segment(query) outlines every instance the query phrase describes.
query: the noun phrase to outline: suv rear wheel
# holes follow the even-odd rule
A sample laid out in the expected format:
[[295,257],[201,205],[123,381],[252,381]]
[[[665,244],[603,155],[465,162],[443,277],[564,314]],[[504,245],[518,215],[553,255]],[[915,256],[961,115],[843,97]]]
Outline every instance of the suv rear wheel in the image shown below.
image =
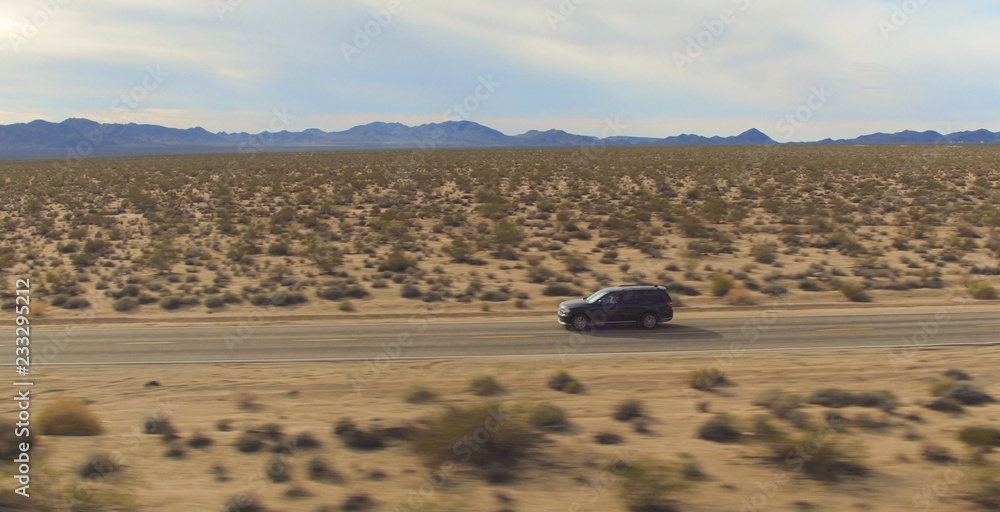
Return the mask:
[[651,312],[645,312],[640,318],[639,324],[643,329],[650,330],[656,327],[659,322],[657,315]]

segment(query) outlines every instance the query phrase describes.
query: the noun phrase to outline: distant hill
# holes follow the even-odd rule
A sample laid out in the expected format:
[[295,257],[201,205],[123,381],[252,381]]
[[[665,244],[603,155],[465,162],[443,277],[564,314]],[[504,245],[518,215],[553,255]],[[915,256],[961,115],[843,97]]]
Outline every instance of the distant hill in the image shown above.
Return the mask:
[[949,134],[942,134],[936,131],[927,131],[919,132],[908,130],[896,133],[878,133],[862,136],[852,139],[845,139],[839,140],[825,139],[817,142],[817,144],[835,144],[890,145],[943,144],[1000,144],[1000,132],[996,133],[983,129],[975,131],[957,132]]
[[[178,129],[146,124],[102,124],[86,119],[68,119],[58,124],[41,120],[0,126],[0,159],[99,155],[103,156],[243,151],[248,147],[258,151],[365,149],[516,148],[611,146],[736,146],[777,144],[774,140],[757,129],[751,129],[736,136],[725,137],[685,134],[663,138],[619,136],[603,138],[572,134],[561,130],[531,131],[512,136],[472,121],[451,121],[412,126],[396,123],[374,122],[337,132],[309,129],[299,132],[213,133],[201,128]],[[818,141],[814,144],[1000,144],[1000,134],[984,130],[943,134],[932,131],[921,132],[907,131],[891,134],[878,133],[851,139]]]

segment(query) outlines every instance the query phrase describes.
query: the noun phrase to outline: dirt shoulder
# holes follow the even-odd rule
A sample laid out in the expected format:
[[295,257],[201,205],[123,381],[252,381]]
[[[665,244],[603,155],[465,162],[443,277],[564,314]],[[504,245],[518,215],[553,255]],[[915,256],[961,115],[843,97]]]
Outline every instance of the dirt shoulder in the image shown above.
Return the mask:
[[[106,430],[100,437],[40,437],[35,478],[57,498],[70,497],[81,484],[74,471],[93,453],[113,453],[124,467],[116,476],[85,483],[87,503],[103,503],[99,510],[125,510],[140,504],[145,511],[221,510],[229,498],[250,491],[270,510],[316,510],[323,506],[340,507],[355,495],[369,496],[378,510],[516,510],[584,510],[625,511],[621,477],[610,469],[620,457],[630,461],[645,459],[698,469],[706,476],[688,481],[688,490],[669,495],[686,511],[740,510],[744,503],[766,504],[766,510],[910,510],[919,499],[940,511],[968,511],[976,507],[964,498],[976,492],[978,474],[1000,464],[995,453],[973,463],[968,448],[956,439],[960,429],[972,425],[996,425],[1000,419],[998,403],[966,408],[962,414],[947,414],[924,407],[933,400],[931,384],[950,368],[959,368],[974,379],[969,383],[994,396],[1000,395],[996,371],[1000,347],[916,351],[897,372],[888,362],[893,352],[880,350],[750,354],[723,361],[710,355],[515,359],[396,362],[374,369],[364,364],[305,364],[141,366],[117,368],[48,368],[35,377],[36,413],[58,398],[85,399]],[[385,448],[365,451],[348,448],[333,432],[333,425],[349,417],[362,429],[418,427],[452,407],[462,408],[495,402],[511,410],[527,410],[546,402],[566,412],[569,429],[537,435],[530,455],[509,467],[513,478],[505,483],[489,483],[482,472],[461,464],[438,485],[425,486],[432,471],[410,441],[388,440]],[[774,448],[753,439],[754,418],[761,415],[787,435],[804,439],[836,414],[845,424],[830,440],[846,458],[867,468],[864,475],[823,482],[768,456]],[[318,447],[292,452],[283,459],[291,479],[276,484],[265,476],[277,456],[267,448],[257,453],[241,453],[234,445],[241,435],[273,423],[288,438],[307,432],[322,443]],[[840,388],[857,393],[890,390],[899,402],[891,412],[862,407],[830,408],[804,403],[819,388]],[[723,444],[698,438],[700,426],[725,412],[746,434],[740,442]],[[803,403],[785,420],[755,401],[772,388],[797,396]],[[720,368],[732,384],[702,392],[691,388],[691,372],[707,367]],[[171,442],[140,433],[145,417],[168,416],[181,438]],[[639,400],[645,413],[641,426],[612,419],[616,406],[629,399]],[[506,391],[492,399],[473,395],[469,381],[484,374],[494,376]],[[546,381],[561,368],[580,381],[584,392],[569,395],[549,388]],[[326,461],[342,478],[334,483],[311,480],[308,468],[315,457]],[[437,395],[426,404],[407,403],[403,398],[413,386],[422,386]],[[934,462],[924,458],[929,447],[941,447],[955,462]],[[214,442],[206,448],[192,448],[187,444],[198,432]],[[620,436],[620,444],[599,444],[597,434]],[[1,417],[11,417],[15,404],[0,405]],[[184,450],[181,458],[165,456],[172,447]]]

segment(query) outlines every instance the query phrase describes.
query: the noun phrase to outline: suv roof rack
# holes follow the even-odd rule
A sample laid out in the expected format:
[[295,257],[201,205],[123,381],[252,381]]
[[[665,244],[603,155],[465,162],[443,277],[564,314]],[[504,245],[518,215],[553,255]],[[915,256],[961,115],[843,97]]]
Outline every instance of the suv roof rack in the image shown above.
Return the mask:
[[625,285],[621,285],[617,286],[618,288],[639,287],[649,287],[666,290],[666,286],[657,284],[627,284]]

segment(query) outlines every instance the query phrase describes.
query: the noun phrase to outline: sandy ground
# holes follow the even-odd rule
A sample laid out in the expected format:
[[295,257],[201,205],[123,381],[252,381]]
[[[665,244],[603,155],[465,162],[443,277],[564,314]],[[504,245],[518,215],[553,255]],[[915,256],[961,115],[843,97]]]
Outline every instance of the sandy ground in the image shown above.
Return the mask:
[[[271,510],[317,510],[323,505],[340,507],[348,495],[363,493],[375,499],[378,510],[470,511],[625,511],[613,465],[618,458],[630,461],[648,457],[672,464],[696,460],[708,476],[677,496],[681,511],[757,510],[781,511],[914,510],[963,511],[975,508],[962,496],[970,491],[975,471],[966,448],[955,439],[961,426],[1000,424],[1000,404],[969,408],[964,416],[949,416],[920,406],[931,399],[929,383],[948,368],[960,368],[972,375],[980,388],[1000,396],[999,347],[920,351],[912,354],[904,369],[893,371],[888,350],[739,355],[733,359],[707,355],[675,356],[490,359],[486,361],[398,362],[376,367],[354,364],[137,366],[109,368],[50,368],[35,376],[35,415],[55,398],[72,397],[86,400],[105,425],[105,435],[86,438],[42,437],[33,457],[34,504],[60,502],[48,510],[84,510],[87,503],[113,503],[93,510],[191,511],[221,510],[227,498],[249,490]],[[439,413],[447,406],[487,402],[468,391],[471,377],[493,374],[508,390],[498,400],[511,408],[549,401],[565,410],[573,426],[568,432],[547,434],[528,460],[515,469],[516,481],[492,485],[468,468],[449,475],[440,487],[427,485],[429,472],[407,442],[399,441],[380,451],[358,452],[345,447],[332,433],[332,425],[345,416],[363,425],[402,426]],[[698,440],[695,431],[715,413],[726,412],[745,422],[768,411],[751,403],[761,392],[774,388],[806,395],[819,388],[836,386],[855,391],[891,390],[900,397],[901,407],[891,416],[874,409],[846,408],[837,411],[850,419],[864,413],[891,424],[880,432],[853,427],[835,436],[871,469],[871,476],[823,484],[791,471],[791,479],[775,483],[775,471],[790,469],[763,460],[764,447],[753,443],[727,445]],[[294,451],[289,458],[293,481],[274,485],[262,477],[271,453],[241,454],[232,445],[243,430],[278,422],[287,434],[310,432],[324,443],[317,451]],[[138,433],[145,417],[168,415],[181,434],[180,446],[197,431],[215,440],[207,449],[188,449],[185,459],[165,458],[168,445],[158,437]],[[89,454],[110,452],[127,467],[120,475],[94,483],[81,483],[74,471]],[[650,432],[642,434],[610,417],[616,404],[633,398],[641,400],[651,421]],[[716,392],[696,392],[687,385],[691,371],[708,366],[720,367],[735,385]],[[306,462],[319,454],[345,477],[341,484],[316,483],[306,478]],[[583,394],[571,395],[548,389],[545,381],[558,369],[566,369],[586,386]],[[962,461],[958,468],[924,461],[920,452],[927,442],[944,446]],[[418,405],[404,402],[403,391],[412,384],[424,384],[441,395],[437,403]],[[594,442],[595,433],[620,433],[625,443],[611,447]],[[818,424],[827,410],[815,405],[802,409]],[[293,500],[284,494],[295,486],[307,489],[310,496]],[[231,479],[217,482],[212,467],[224,466]],[[219,420],[232,421],[233,432],[216,431]],[[247,410],[239,402],[251,396],[261,407]],[[0,418],[15,412],[11,401],[3,403]],[[426,498],[415,507],[406,505],[414,495]],[[791,424],[774,420],[785,432],[795,431]],[[986,461],[995,467],[999,458],[990,454]],[[144,386],[155,379],[161,386]]]

